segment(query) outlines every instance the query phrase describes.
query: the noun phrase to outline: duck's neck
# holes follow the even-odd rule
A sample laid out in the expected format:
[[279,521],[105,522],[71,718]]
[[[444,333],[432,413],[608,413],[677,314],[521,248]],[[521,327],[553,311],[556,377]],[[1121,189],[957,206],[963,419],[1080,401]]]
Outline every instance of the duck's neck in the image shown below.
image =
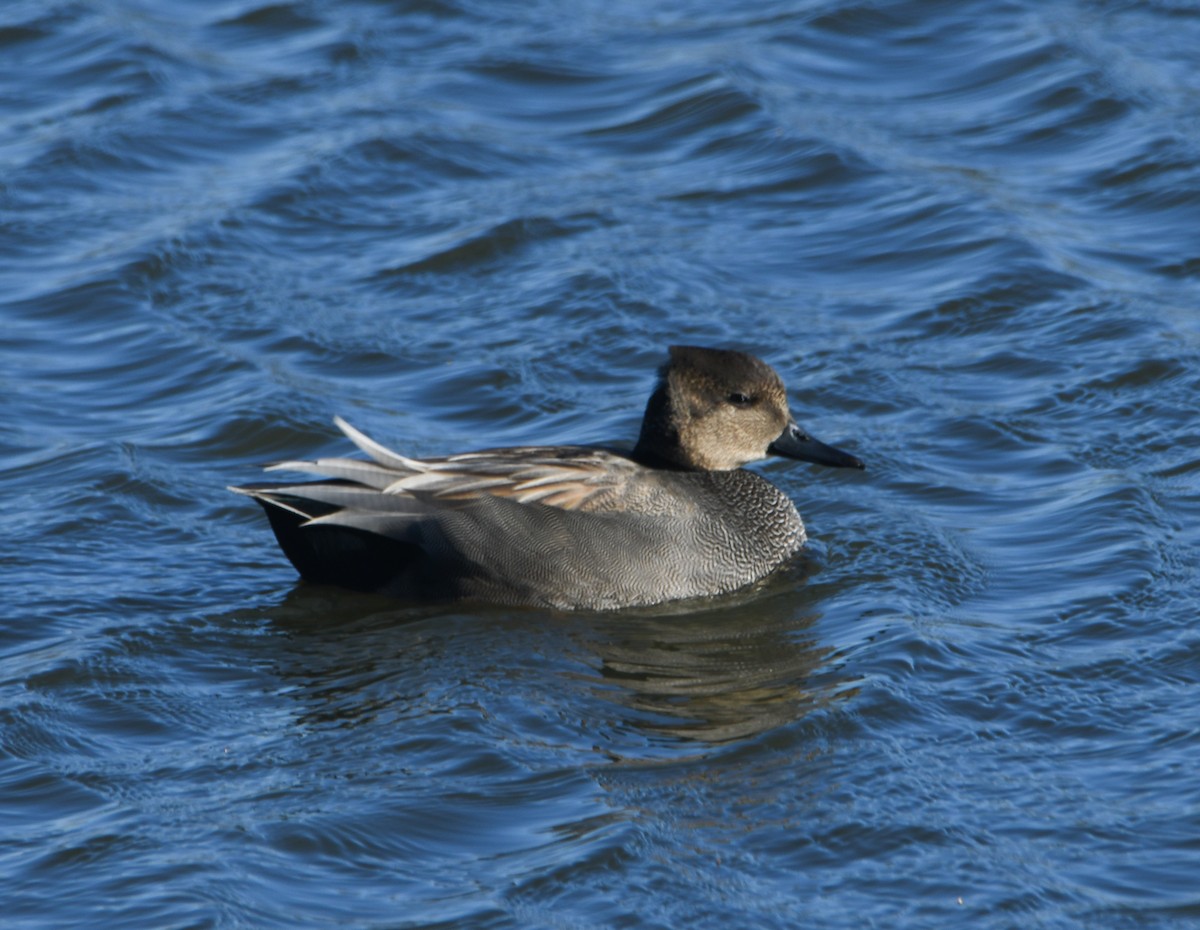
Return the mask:
[[638,440],[630,456],[640,463],[651,467],[687,470],[694,470],[694,466],[688,460],[682,449],[679,434],[672,415],[668,388],[664,380],[659,383],[647,403]]

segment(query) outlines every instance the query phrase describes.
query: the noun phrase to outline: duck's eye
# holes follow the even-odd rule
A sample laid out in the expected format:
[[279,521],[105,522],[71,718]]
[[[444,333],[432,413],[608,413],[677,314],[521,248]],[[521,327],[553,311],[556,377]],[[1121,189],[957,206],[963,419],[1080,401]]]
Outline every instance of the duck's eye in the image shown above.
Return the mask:
[[750,395],[739,392],[733,392],[728,397],[728,402],[737,407],[746,407],[751,406],[754,402],[754,397]]

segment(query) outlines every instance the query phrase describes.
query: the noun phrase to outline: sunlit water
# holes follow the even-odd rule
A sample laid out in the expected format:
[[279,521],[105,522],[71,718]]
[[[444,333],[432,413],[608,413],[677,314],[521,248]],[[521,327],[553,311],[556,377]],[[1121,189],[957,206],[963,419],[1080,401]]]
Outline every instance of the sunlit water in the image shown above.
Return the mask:
[[[54,2],[19,0],[0,6],[0,456],[5,504],[0,514],[0,893],[4,927],[1093,927],[1184,927],[1200,923],[1200,576],[1200,10],[1190,2],[715,3]],[[256,506],[224,491],[273,459],[347,452],[334,412],[413,455],[511,443],[629,441],[667,343],[739,346],[778,366],[806,427],[868,461],[862,475],[776,461],[761,468],[799,503],[813,541],[803,558],[756,589],[705,605],[608,615],[428,608],[298,585]]]

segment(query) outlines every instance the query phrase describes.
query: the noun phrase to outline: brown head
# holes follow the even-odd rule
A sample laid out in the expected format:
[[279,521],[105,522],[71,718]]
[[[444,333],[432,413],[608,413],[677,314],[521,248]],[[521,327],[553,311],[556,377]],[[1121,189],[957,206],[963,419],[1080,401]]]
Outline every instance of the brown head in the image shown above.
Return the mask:
[[660,370],[660,379],[647,406],[634,457],[649,464],[693,470],[730,470],[774,454],[835,466],[863,468],[860,460],[814,440],[797,427],[791,415],[783,382],[773,368],[754,356],[736,351],[689,346],[671,346],[669,362]]

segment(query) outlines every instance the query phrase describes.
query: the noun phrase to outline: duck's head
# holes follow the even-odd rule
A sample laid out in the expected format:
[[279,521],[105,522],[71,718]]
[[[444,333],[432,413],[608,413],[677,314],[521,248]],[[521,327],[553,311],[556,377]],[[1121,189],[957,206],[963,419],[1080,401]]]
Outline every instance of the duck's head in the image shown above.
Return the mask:
[[790,412],[783,381],[771,366],[751,355],[736,351],[690,346],[671,346],[668,363],[660,370],[660,379],[648,403],[634,455],[643,461],[675,468],[710,471],[734,469],[773,454],[829,466],[864,468],[860,459],[813,439],[797,425]]

